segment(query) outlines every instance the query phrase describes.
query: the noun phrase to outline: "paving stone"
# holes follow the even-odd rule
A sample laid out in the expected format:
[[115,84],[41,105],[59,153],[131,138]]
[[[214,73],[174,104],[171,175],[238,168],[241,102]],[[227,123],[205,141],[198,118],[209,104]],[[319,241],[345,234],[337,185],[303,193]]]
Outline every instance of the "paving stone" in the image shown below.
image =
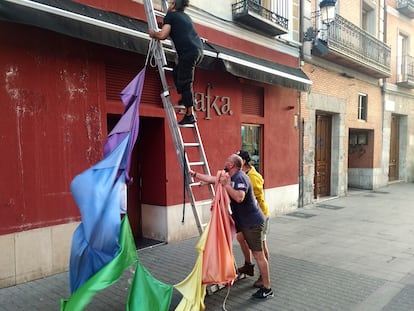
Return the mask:
[[[319,208],[318,204],[298,211],[297,213],[316,216],[308,218],[286,216],[272,217],[268,241],[270,253],[270,270],[272,286],[275,296],[264,301],[252,299],[251,295],[257,290],[251,287],[257,276],[237,281],[230,289],[224,288],[205,298],[207,311],[222,310],[223,301],[228,311],[260,311],[265,310],[290,311],[331,311],[410,311],[414,310],[414,197],[414,183],[402,183],[389,186],[375,192],[363,191],[341,198],[330,200],[328,205],[342,208]],[[67,272],[0,290],[0,311],[32,310],[55,311],[59,309],[60,299],[69,297],[69,278]],[[173,285],[181,281],[192,271],[198,254],[195,249],[198,238],[137,250],[140,261],[158,280]],[[135,270],[131,268],[126,270],[118,282],[97,294],[85,310],[92,311],[124,311],[130,281]],[[170,311],[174,310],[181,300],[181,294],[174,289]],[[234,249],[236,263],[241,264],[244,259],[235,240]]]
[[383,311],[399,311],[414,310],[414,286],[412,285],[408,285],[402,289],[383,309]]

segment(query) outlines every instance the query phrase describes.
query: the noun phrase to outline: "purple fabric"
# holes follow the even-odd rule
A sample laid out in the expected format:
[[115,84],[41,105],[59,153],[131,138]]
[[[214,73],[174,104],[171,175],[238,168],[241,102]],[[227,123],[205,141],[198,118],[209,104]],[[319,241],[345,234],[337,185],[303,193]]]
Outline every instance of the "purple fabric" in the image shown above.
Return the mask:
[[128,174],[130,167],[132,151],[138,135],[139,127],[139,103],[140,105],[142,91],[145,79],[145,66],[137,75],[124,89],[121,93],[121,99],[125,107],[125,111],[120,120],[109,134],[104,146],[104,153],[105,157],[109,153],[124,139],[126,135],[131,134],[130,140],[127,149],[127,156],[124,169],[126,170],[126,174],[127,182],[130,182],[130,178]]

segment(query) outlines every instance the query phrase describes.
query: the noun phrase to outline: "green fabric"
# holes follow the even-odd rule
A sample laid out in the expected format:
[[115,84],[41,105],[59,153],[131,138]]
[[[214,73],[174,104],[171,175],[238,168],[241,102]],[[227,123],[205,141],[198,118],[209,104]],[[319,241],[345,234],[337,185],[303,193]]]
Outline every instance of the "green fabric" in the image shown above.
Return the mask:
[[120,234],[120,250],[117,256],[100,270],[89,279],[66,300],[62,299],[60,306],[60,311],[82,311],[92,299],[97,292],[108,287],[117,281],[121,276],[124,270],[130,266],[138,260],[135,243],[127,216],[122,219]]
[[152,276],[140,262],[138,258],[137,265],[133,281],[130,287],[126,309],[128,311],[168,311],[170,306],[173,290],[173,286],[163,283]]

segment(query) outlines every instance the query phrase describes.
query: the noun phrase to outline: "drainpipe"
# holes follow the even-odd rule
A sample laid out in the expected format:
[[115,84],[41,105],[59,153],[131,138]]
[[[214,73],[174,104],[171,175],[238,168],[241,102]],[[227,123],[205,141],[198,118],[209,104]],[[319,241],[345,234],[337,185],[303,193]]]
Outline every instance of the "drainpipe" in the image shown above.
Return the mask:
[[[298,208],[303,208],[304,202],[304,188],[303,165],[303,151],[304,153],[303,146],[303,123],[301,111],[301,91],[297,91],[298,114],[297,118],[298,132],[298,149],[299,153],[298,158],[298,179],[299,187],[298,192],[299,190],[298,197]],[[299,48],[299,68],[301,68],[304,61],[303,48],[303,41],[304,37],[303,32],[303,8],[305,0],[300,0],[299,11],[299,39],[300,43]]]
[[298,115],[297,119],[298,129],[298,146],[299,152],[298,161],[299,170],[298,174],[300,175],[298,177],[299,185],[298,208],[303,208],[304,204],[304,186],[303,165],[303,157],[304,151],[303,144],[304,130],[303,132],[304,126],[304,121],[302,120],[301,109],[301,93],[302,92],[298,91]]
[[[386,111],[385,110],[385,105],[386,101],[385,94],[386,94],[385,89],[386,78],[381,78],[379,82],[381,87],[382,109],[382,125],[381,130],[382,128],[381,135],[381,144],[382,148],[381,153],[381,166],[383,170],[387,165],[384,161],[383,157],[384,145],[384,136],[385,116]],[[383,42],[387,43],[387,12],[385,0],[382,0],[381,2],[383,10],[383,31],[382,36]],[[389,181],[389,177],[387,180],[387,185]],[[389,164],[388,162],[388,166],[389,168]]]

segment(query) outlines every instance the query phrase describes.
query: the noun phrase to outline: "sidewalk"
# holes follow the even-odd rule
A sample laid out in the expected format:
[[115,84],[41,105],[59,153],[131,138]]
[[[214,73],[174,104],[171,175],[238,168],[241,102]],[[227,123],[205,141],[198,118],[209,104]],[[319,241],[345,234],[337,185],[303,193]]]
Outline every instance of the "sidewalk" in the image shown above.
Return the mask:
[[[345,198],[328,200],[283,216],[272,218],[268,242],[270,253],[270,269],[272,285],[276,297],[262,301],[251,299],[250,295],[256,291],[252,286],[256,276],[237,281],[230,291],[226,304],[227,311],[252,310],[358,310],[362,311],[393,310],[414,310],[414,183],[391,184],[376,191],[353,191]],[[0,290],[0,310],[39,310],[46,311],[59,310],[59,300],[69,296],[68,283],[68,273],[63,273],[51,277]],[[193,268],[197,254],[194,248],[197,238],[141,250],[137,253],[144,266],[158,279],[168,284],[175,284],[183,280]],[[110,311],[125,310],[125,303],[128,289],[128,280],[133,274],[126,270],[121,280],[111,287],[97,294],[86,310],[101,311]],[[228,289],[223,289],[205,298],[207,310],[221,310]],[[174,290],[171,308],[172,311],[181,299],[180,294]],[[235,254],[238,265],[243,262],[240,250],[235,241]]]

